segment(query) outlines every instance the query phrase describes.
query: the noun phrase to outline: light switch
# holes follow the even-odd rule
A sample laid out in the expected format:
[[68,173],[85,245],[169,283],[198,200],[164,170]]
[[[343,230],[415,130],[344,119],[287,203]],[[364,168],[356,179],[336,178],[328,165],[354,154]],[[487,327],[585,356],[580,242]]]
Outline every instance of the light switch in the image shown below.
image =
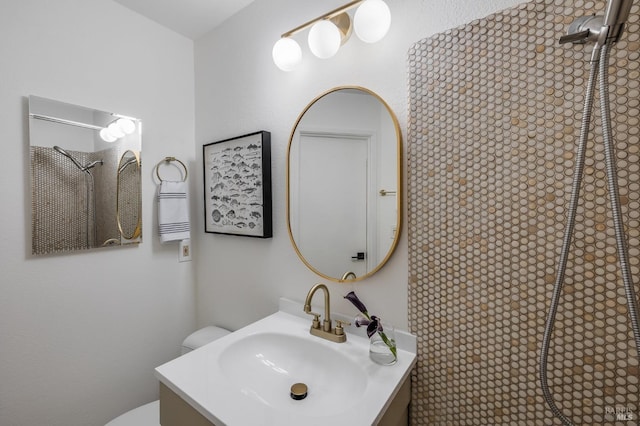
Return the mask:
[[186,240],[182,240],[180,241],[179,250],[179,262],[187,262],[192,260],[192,254],[190,241],[191,240],[187,239]]

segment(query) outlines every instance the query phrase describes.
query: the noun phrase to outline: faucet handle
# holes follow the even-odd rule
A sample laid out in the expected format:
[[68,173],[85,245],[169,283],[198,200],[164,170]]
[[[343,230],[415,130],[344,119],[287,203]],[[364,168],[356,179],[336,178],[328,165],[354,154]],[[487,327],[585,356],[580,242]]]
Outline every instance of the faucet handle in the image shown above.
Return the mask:
[[312,321],[312,328],[316,329],[320,328],[320,315],[321,314],[310,311],[310,306],[308,310],[307,310],[305,306],[305,313],[306,313],[313,316],[314,317]]
[[347,326],[351,325],[351,323],[347,321],[337,320],[335,320],[337,324],[335,328],[335,334],[338,335],[342,335],[344,334],[344,330],[343,326]]

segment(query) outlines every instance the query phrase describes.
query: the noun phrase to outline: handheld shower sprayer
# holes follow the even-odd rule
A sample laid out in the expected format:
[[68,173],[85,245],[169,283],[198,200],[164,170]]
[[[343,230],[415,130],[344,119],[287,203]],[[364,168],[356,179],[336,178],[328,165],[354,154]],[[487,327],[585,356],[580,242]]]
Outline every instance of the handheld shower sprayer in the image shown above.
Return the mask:
[[69,159],[76,165],[79,169],[84,171],[84,167],[80,164],[78,160],[73,157],[72,155],[62,148],[58,146],[54,146],[53,149]]
[[94,161],[84,166],[80,162],[64,149],[56,145],[53,149],[71,160],[74,164],[79,169],[84,172],[86,172],[90,169],[94,167],[98,164],[103,165],[103,160]]
[[610,49],[621,37],[634,0],[608,0],[604,17],[595,15],[577,18],[570,24],[567,35],[560,37],[560,43],[583,44],[589,42],[595,42],[591,57],[590,71],[584,98],[582,118],[574,165],[574,174],[563,240],[540,351],[540,383],[544,398],[552,412],[565,426],[573,426],[572,420],[564,414],[552,395],[548,378],[548,361],[555,321],[561,299],[569,256],[574,234],[578,204],[586,160],[587,145],[591,126],[596,87],[599,83],[599,97],[604,157],[610,206],[610,212],[615,236],[617,261],[627,303],[627,309],[636,349],[636,353],[640,354],[640,313],[630,265],[630,258],[624,226],[617,173],[615,148],[613,137],[608,75]]
[[609,33],[608,37],[617,41],[620,37],[623,31],[625,22],[628,20],[633,0],[609,0],[607,4],[604,19],[604,26],[609,27]]
[[[97,240],[96,219],[95,195],[93,195],[95,190],[93,174],[89,171],[98,164],[103,165],[104,163],[102,159],[92,161],[85,165],[83,165],[72,155],[64,149],[56,145],[52,147],[55,151],[68,158],[83,174],[86,185],[86,212],[87,216],[86,227],[86,244],[87,248],[92,247],[92,238],[94,242]],[[93,233],[91,233],[91,228],[93,225]]]

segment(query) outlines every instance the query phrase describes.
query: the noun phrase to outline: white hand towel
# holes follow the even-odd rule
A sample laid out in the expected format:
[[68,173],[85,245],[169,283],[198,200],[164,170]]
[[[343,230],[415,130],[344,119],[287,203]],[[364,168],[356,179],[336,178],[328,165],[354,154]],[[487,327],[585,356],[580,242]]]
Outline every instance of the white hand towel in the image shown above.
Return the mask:
[[182,240],[190,238],[190,230],[189,213],[187,191],[187,182],[162,181],[158,188],[157,198],[158,202],[158,218],[160,239],[162,243],[170,241]]

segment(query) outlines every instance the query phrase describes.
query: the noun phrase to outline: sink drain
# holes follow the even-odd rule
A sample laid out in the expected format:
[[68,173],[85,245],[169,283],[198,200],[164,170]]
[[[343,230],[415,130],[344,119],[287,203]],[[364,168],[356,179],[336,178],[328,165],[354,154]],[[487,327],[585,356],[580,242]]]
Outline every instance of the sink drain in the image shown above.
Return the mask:
[[307,385],[303,383],[296,383],[291,386],[290,393],[291,398],[295,400],[301,400],[305,398],[306,398],[308,390]]

